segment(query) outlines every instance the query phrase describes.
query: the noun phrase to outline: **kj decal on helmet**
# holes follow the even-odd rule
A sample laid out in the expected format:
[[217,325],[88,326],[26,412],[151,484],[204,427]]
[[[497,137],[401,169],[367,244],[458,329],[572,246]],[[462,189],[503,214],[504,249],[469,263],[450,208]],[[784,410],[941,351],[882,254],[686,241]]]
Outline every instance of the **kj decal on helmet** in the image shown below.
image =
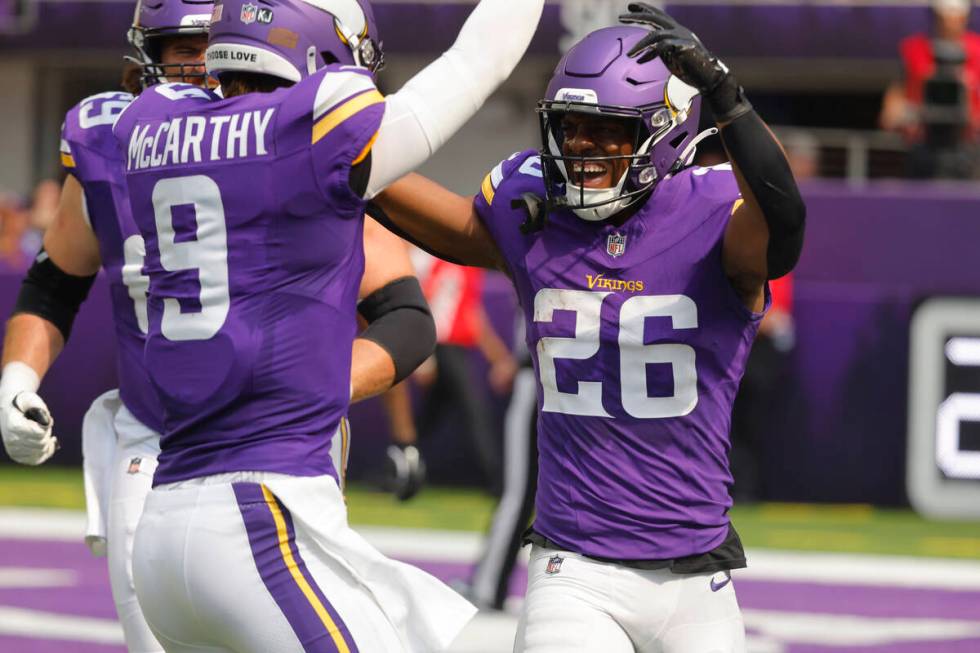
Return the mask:
[[[567,207],[583,220],[598,221],[608,219],[641,199],[662,179],[692,162],[697,142],[717,131],[697,132],[700,109],[700,97],[697,90],[673,76],[659,59],[643,64],[627,56],[629,49],[650,32],[645,27],[622,26],[602,29],[592,33],[572,48],[559,63],[549,85],[546,97],[538,106],[543,141],[542,160],[549,207]],[[562,119],[569,112],[632,121],[635,127],[633,154],[606,156],[575,156],[562,153]],[[630,164],[622,176],[611,188],[589,188],[574,184],[568,168],[599,161],[608,163],[620,160]]]
[[215,5],[206,57],[207,72],[214,76],[233,71],[264,74],[296,82],[331,64],[359,65],[375,72],[381,69],[384,59],[371,6],[367,0],[219,0]]
[[141,80],[144,86],[165,82],[207,77],[198,67],[186,64],[165,64],[161,63],[162,39],[167,37],[188,35],[207,34],[213,7],[213,0],[137,0],[133,23],[127,35],[129,43],[135,48],[138,56],[126,58],[141,66],[142,72]]

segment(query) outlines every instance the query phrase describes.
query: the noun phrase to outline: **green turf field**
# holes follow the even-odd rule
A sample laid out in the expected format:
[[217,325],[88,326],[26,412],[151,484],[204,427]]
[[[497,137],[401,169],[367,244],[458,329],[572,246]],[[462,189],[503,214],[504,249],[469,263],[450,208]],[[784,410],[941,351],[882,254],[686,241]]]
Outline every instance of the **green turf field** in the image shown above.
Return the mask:
[[[760,504],[735,508],[732,513],[733,520],[747,547],[950,557],[980,559],[980,522],[926,521],[909,510],[879,509],[864,505]],[[351,522],[355,524],[480,531],[489,523],[494,500],[479,491],[438,487],[427,488],[409,503],[399,503],[389,495],[356,485],[347,492]],[[0,506],[44,507],[83,509],[81,470],[53,467],[32,468],[0,466]]]

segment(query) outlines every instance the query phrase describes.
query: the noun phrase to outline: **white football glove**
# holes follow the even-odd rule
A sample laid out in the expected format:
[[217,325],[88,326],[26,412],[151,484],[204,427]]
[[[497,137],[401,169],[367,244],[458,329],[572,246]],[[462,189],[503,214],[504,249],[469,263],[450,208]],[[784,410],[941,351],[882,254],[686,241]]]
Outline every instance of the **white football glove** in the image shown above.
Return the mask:
[[44,401],[35,393],[39,383],[39,378],[32,368],[21,362],[12,362],[5,366],[0,384],[0,431],[7,454],[16,462],[27,465],[38,465],[44,462],[54,454],[58,447],[57,439],[53,435],[53,419]]

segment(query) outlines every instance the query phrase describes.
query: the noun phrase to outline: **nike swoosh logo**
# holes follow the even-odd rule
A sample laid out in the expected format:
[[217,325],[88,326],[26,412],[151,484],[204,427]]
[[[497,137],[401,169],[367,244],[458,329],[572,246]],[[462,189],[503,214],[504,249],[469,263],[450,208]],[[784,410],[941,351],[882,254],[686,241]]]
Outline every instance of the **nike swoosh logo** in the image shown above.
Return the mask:
[[716,592],[723,588],[731,582],[731,575],[727,575],[721,582],[717,582],[713,577],[710,582],[710,587],[712,592]]

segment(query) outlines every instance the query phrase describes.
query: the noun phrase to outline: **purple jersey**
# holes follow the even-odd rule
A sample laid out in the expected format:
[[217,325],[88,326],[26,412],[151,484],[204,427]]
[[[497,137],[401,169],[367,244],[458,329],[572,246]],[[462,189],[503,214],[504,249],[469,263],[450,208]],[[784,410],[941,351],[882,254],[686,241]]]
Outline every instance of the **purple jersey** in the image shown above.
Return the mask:
[[530,150],[501,163],[486,179],[474,205],[508,263],[526,318],[527,344],[532,354],[539,385],[539,471],[535,531],[567,549],[596,557],[625,560],[672,559],[707,552],[726,540],[730,505],[729,428],[733,402],[761,316],[746,308],[724,274],[721,257],[722,237],[740,191],[729,167],[689,168],[661,182],[645,205],[621,226],[585,222],[566,209],[551,214],[544,230],[525,236],[519,229],[526,212],[511,206],[524,192],[544,196],[540,157]]
[[123,182],[123,155],[112,133],[112,127],[121,113],[133,100],[133,95],[121,92],[106,92],[85,99],[68,112],[62,129],[61,158],[65,170],[79,181],[83,189],[86,215],[99,244],[102,263],[109,280],[117,342],[117,369],[121,400],[139,421],[158,432],[163,428],[162,408],[144,367],[143,353],[147,328],[147,307],[146,296],[149,280],[143,273],[144,244],[130,212]]
[[364,69],[331,66],[287,89],[223,99],[210,91],[184,84],[164,84],[148,89],[121,115],[114,131],[126,154],[126,180],[133,213],[146,242],[146,268],[149,278],[149,331],[145,355],[147,368],[164,405],[165,423],[155,484],[234,471],[268,471],[304,476],[335,474],[329,455],[331,437],[345,417],[349,401],[351,349],[356,332],[356,298],[364,264],[362,233],[365,202],[350,189],[351,167],[367,157],[384,115],[384,101]]

